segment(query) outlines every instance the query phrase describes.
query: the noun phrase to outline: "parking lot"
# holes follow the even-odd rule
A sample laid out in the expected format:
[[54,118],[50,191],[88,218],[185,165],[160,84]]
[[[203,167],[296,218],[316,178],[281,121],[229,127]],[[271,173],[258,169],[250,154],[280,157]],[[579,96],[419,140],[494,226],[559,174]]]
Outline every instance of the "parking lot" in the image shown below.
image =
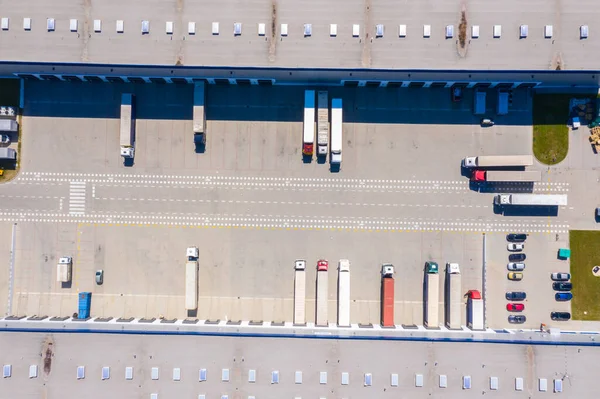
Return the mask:
[[[13,313],[70,315],[76,311],[76,291],[93,291],[92,315],[184,318],[184,249],[193,244],[200,248],[200,295],[198,319],[290,321],[293,308],[293,260],[304,257],[310,266],[307,276],[307,319],[314,319],[316,260],[324,257],[330,261],[329,320],[335,322],[337,259],[346,258],[351,260],[351,323],[379,323],[380,263],[389,261],[396,266],[396,324],[422,324],[424,261],[459,262],[463,276],[463,291],[482,288],[482,230],[501,240],[505,232],[529,231],[542,247],[568,228],[563,212],[554,219],[505,217],[492,213],[492,193],[475,193],[461,174],[460,162],[463,157],[481,154],[524,154],[523,142],[531,142],[530,97],[525,90],[515,92],[511,113],[494,128],[481,128],[472,114],[472,96],[466,95],[462,103],[451,103],[448,89],[412,89],[330,88],[330,95],[344,98],[344,159],[340,173],[331,173],[327,163],[302,163],[301,152],[303,87],[208,87],[208,135],[205,153],[195,153],[191,125],[191,87],[176,85],[119,85],[28,82],[23,130],[22,173],[18,180],[0,189],[4,205],[2,220],[17,220]],[[122,91],[135,91],[138,101],[136,156],[133,167],[124,167],[118,149],[118,104]],[[67,255],[74,257],[73,285],[62,289],[55,281],[56,258]],[[492,239],[488,238],[488,271],[507,267],[493,252]],[[564,182],[535,185],[535,192],[554,192],[569,186]],[[505,290],[505,272],[500,279],[487,279],[488,293]],[[505,318],[491,317],[488,304],[488,326],[506,326]],[[94,285],[94,271],[105,269],[104,285]],[[2,235],[9,239],[12,230],[7,223]]]

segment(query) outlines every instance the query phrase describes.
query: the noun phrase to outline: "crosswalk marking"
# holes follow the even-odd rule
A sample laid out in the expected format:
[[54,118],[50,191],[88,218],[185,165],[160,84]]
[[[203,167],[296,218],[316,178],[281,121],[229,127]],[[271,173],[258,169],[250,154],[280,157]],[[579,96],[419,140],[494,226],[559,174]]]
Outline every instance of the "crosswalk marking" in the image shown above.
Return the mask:
[[86,182],[82,181],[70,181],[69,211],[69,215],[85,215],[86,190]]

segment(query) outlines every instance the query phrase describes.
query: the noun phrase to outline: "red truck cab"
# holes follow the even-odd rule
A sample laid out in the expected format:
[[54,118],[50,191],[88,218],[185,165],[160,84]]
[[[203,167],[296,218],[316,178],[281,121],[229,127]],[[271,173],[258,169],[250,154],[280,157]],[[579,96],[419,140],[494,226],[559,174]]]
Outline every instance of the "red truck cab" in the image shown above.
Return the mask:
[[485,182],[486,180],[486,171],[484,170],[476,170],[474,171],[473,171],[471,176],[471,180],[477,182]]
[[317,264],[317,271],[328,271],[328,261],[326,260],[319,260]]

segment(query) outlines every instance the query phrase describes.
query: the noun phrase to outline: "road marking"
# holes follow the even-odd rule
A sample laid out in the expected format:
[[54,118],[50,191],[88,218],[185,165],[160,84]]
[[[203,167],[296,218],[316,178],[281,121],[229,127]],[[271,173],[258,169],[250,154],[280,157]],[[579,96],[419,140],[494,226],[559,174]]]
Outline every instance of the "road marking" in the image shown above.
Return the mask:
[[85,215],[86,188],[86,182],[82,181],[70,181],[69,212],[70,215]]

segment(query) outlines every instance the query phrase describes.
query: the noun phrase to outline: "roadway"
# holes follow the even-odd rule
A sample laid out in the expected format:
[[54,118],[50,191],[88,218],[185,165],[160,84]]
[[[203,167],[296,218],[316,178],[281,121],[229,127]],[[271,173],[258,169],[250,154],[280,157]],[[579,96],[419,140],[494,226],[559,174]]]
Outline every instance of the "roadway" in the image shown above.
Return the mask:
[[[12,376],[0,380],[0,389],[8,396],[54,397],[58,396],[100,398],[108,396],[146,398],[156,392],[159,397],[240,397],[317,397],[338,398],[356,396],[396,397],[400,391],[414,398],[436,397],[461,398],[489,395],[507,398],[541,397],[552,393],[554,379],[563,380],[563,393],[566,397],[595,398],[592,384],[598,351],[597,347],[540,345],[394,341],[176,336],[144,335],[12,333],[0,333],[0,349],[3,354],[3,365],[12,365]],[[462,389],[462,376],[471,376],[472,389]],[[497,377],[500,383],[497,391],[490,390],[489,377]],[[29,378],[30,365],[38,365],[38,378]],[[547,379],[548,392],[539,392],[539,379]],[[133,380],[125,380],[125,367],[133,367]],[[523,391],[515,391],[515,378],[523,378]],[[79,366],[85,366],[85,377],[77,380],[76,371]],[[447,388],[439,388],[439,375],[447,376]],[[110,367],[109,379],[101,380],[102,367]],[[206,369],[207,380],[199,383],[199,369]],[[423,375],[423,387],[415,387],[416,374]],[[279,383],[271,383],[272,371],[279,371]],[[365,374],[372,374],[372,386],[364,386]],[[256,372],[256,382],[248,382],[250,369]],[[341,385],[342,373],[348,373],[348,385]],[[158,368],[157,380],[151,378],[151,368]],[[174,381],[173,370],[179,368],[180,380]],[[398,376],[398,386],[392,386],[392,374]],[[222,370],[228,370],[228,381],[223,381]],[[301,383],[295,383],[296,372],[301,372]],[[321,383],[322,372],[326,381]]]
[[[343,169],[331,174],[327,163],[303,163],[300,154],[301,123],[293,118],[301,110],[302,88],[233,89],[216,87],[209,89],[207,149],[201,155],[193,152],[191,124],[184,116],[188,88],[172,85],[139,89],[133,86],[94,85],[93,97],[90,85],[40,83],[28,85],[26,115],[23,122],[22,171],[16,180],[0,187],[2,235],[10,242],[13,222],[17,222],[14,285],[0,294],[12,297],[10,313],[27,315],[71,315],[76,309],[76,293],[84,289],[94,292],[93,315],[183,318],[183,257],[186,246],[197,245],[201,250],[199,318],[229,320],[292,320],[293,259],[306,258],[311,266],[320,258],[330,259],[333,274],[339,258],[352,260],[352,323],[379,323],[379,264],[390,261],[398,267],[396,314],[397,324],[422,324],[422,265],[426,260],[457,261],[462,265],[464,289],[482,289],[482,232],[497,234],[499,248],[505,232],[524,231],[540,236],[540,252],[552,245],[566,244],[571,218],[583,211],[574,202],[553,217],[536,215],[504,216],[493,214],[492,193],[475,193],[459,168],[464,155],[529,153],[523,143],[531,143],[531,127],[526,125],[530,101],[527,91],[516,91],[510,123],[487,129],[474,125],[468,98],[461,104],[451,104],[447,90],[410,91],[412,98],[382,91],[331,88],[331,95],[342,95],[348,108],[345,132]],[[168,99],[162,119],[159,108],[142,91],[138,96],[137,153],[134,167],[124,168],[118,149],[118,119],[105,115],[118,106],[119,90],[154,90],[156,97]],[[559,174],[544,174],[544,183],[533,185],[533,192],[569,193],[580,186]],[[75,258],[73,286],[63,289],[54,282],[56,258],[67,255]],[[336,278],[329,278],[330,322],[335,322]],[[547,320],[547,309],[541,306],[531,317],[529,328]],[[314,317],[314,283],[307,285],[308,320]],[[96,269],[105,269],[105,285],[96,287],[92,278]],[[490,260],[499,271],[506,267],[504,254]],[[269,122],[265,103],[275,105],[277,120]],[[491,319],[491,327],[505,327],[504,319]],[[230,122],[219,118],[228,112],[239,118]],[[246,94],[248,106],[243,105],[239,97],[231,94]],[[369,123],[374,114],[388,123]],[[315,270],[311,267],[306,281],[314,281]],[[503,298],[503,283],[494,295]],[[510,191],[531,188],[511,185]],[[393,123],[405,117],[412,123]]]
[[[470,1],[468,6],[457,0],[435,0],[426,4],[398,3],[388,0],[364,2],[357,0],[345,1],[343,10],[334,2],[308,1],[299,6],[293,2],[258,0],[243,2],[214,0],[197,3],[176,0],[164,1],[131,0],[125,3],[113,0],[93,4],[84,2],[74,7],[71,1],[47,2],[37,0],[26,3],[12,2],[4,5],[2,16],[9,18],[9,29],[0,32],[0,50],[4,60],[19,61],[97,64],[168,65],[177,66],[233,66],[313,68],[340,68],[494,70],[594,70],[596,61],[588,55],[597,53],[600,48],[600,37],[595,34],[600,15],[593,0],[567,0],[549,6],[543,2],[505,1],[491,9],[485,0]],[[467,35],[464,45],[459,43],[458,32],[462,10],[466,13]],[[579,28],[585,24],[589,25],[590,37],[580,41]],[[529,26],[529,37],[519,39],[519,27],[522,23]],[[143,36],[141,32],[141,20],[149,21],[151,31]],[[454,25],[454,37],[447,39],[444,34],[446,25]],[[55,18],[55,31],[47,32],[46,18]],[[480,26],[480,38],[470,38],[472,25]],[[494,38],[492,34],[494,25],[502,25],[502,37]],[[242,35],[233,36],[233,23],[242,23]],[[303,25],[312,24],[312,37],[303,37]],[[553,25],[552,38],[543,38],[545,25]],[[406,38],[398,38],[399,24],[407,25]],[[377,24],[384,25],[384,37],[374,37]],[[78,30],[71,33],[69,21],[72,17],[78,20]],[[165,27],[167,20],[174,23],[174,34],[166,34]],[[116,20],[124,20],[124,33],[116,33]],[[30,31],[23,30],[23,20],[31,17],[32,27]],[[188,35],[188,22],[196,22],[196,34]],[[258,36],[258,23],[266,24],[266,36]],[[431,37],[423,38],[423,25],[431,25]],[[359,37],[352,37],[352,27],[355,23],[361,27]],[[337,37],[330,37],[330,24],[338,24]],[[212,22],[219,22],[219,35],[212,34]],[[281,24],[288,24],[288,36],[281,37]],[[94,20],[102,20],[101,32],[94,31]]]

